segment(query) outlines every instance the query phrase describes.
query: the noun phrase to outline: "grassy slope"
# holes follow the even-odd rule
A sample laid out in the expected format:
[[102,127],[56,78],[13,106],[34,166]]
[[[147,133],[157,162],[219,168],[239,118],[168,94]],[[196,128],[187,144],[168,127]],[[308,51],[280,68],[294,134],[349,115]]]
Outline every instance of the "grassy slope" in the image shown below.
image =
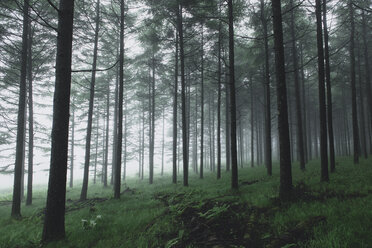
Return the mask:
[[[47,247],[163,247],[172,243],[182,246],[187,246],[182,241],[187,234],[179,215],[192,208],[197,209],[198,202],[213,202],[216,207],[200,214],[218,216],[226,205],[234,202],[245,203],[252,207],[267,210],[261,212],[259,222],[265,223],[263,239],[270,237],[280,237],[293,227],[300,225],[313,216],[325,216],[327,221],[309,226],[310,232],[305,239],[290,242],[284,247],[295,247],[295,243],[302,247],[372,247],[372,237],[369,232],[372,228],[372,160],[362,160],[360,165],[353,165],[350,158],[338,158],[337,173],[331,174],[331,183],[319,183],[319,163],[315,161],[310,162],[305,173],[300,172],[296,163],[293,167],[293,176],[298,198],[289,203],[281,203],[277,201],[279,178],[278,166],[274,166],[273,178],[267,178],[264,167],[254,168],[244,168],[239,171],[240,188],[238,192],[230,191],[230,174],[223,173],[223,178],[217,182],[213,173],[207,174],[204,181],[192,176],[188,189],[179,185],[171,185],[171,177],[156,178],[154,185],[150,186],[145,181],[129,180],[126,185],[135,191],[125,192],[120,200],[111,199],[112,189],[104,189],[99,185],[90,185],[88,198],[109,198],[106,200],[95,199],[82,203],[77,201],[80,191],[80,186],[68,191],[67,200],[66,228],[67,240],[47,245]],[[23,220],[13,220],[9,217],[11,205],[4,201],[11,200],[11,195],[0,194],[0,247],[40,247],[42,224],[42,210],[45,205],[45,190],[37,189],[33,207],[22,207]],[[95,228],[83,228],[81,219],[96,221]],[[281,247],[266,240],[263,244],[268,247]],[[228,202],[222,205],[217,201]],[[97,219],[97,215],[101,215],[102,219]],[[260,182],[247,184],[256,180]]]

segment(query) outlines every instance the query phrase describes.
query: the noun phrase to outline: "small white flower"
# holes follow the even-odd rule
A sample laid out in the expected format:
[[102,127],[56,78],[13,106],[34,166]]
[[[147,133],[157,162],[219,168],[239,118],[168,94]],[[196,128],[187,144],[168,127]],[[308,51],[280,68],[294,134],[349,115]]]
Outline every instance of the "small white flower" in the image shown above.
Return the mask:
[[102,216],[101,215],[97,215],[96,219],[102,219]]
[[90,226],[94,228],[96,226],[96,222],[94,220],[90,220]]

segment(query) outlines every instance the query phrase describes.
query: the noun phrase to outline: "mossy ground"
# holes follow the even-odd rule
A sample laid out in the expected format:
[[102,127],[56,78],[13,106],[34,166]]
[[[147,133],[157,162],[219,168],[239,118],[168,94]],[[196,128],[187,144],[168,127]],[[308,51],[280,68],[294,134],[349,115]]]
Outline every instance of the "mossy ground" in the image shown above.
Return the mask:
[[[5,192],[0,193],[0,247],[8,248],[17,247],[239,247],[372,247],[372,183],[372,159],[362,160],[359,165],[354,165],[349,157],[337,158],[336,172],[330,175],[330,183],[320,183],[320,164],[315,160],[308,163],[306,172],[301,172],[297,163],[293,165],[294,198],[288,202],[279,202],[278,197],[279,175],[278,166],[274,166],[273,176],[268,178],[264,167],[239,169],[239,191],[230,190],[230,175],[227,171],[222,174],[222,179],[216,180],[215,173],[207,173],[202,181],[190,172],[190,187],[184,188],[181,181],[176,185],[172,185],[170,175],[156,176],[153,186],[146,181],[134,179],[128,180],[123,187],[123,193],[120,200],[112,199],[112,188],[104,188],[100,185],[89,184],[88,202],[79,202],[80,185],[68,190],[67,197],[66,230],[66,239],[61,241],[42,246],[40,242],[43,223],[43,209],[45,205],[46,188],[35,188],[34,201],[32,206],[22,206],[22,220],[10,219],[11,195]],[[87,224],[83,224],[83,220],[87,220]],[[91,228],[90,221],[95,224]]]

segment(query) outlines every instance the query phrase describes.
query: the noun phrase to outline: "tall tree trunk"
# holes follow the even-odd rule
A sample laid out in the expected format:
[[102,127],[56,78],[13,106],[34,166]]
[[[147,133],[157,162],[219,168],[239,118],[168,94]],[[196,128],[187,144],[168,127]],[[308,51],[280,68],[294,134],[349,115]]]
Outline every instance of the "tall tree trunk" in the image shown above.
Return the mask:
[[[117,153],[118,129],[118,104],[119,98],[118,100],[119,86],[119,68],[117,67],[116,77],[115,90],[115,96],[114,111],[113,130],[113,146],[111,175],[111,176],[110,184],[113,185],[114,184],[115,172],[116,161]],[[120,58],[119,51],[117,51],[118,57],[119,60]]]
[[23,28],[22,41],[21,64],[21,68],[19,98],[18,110],[17,125],[16,153],[15,167],[14,172],[14,180],[13,195],[11,216],[17,218],[21,217],[21,205],[22,183],[22,168],[24,159],[23,156],[24,151],[25,123],[26,101],[26,90],[27,68],[27,59],[29,20],[28,16],[29,14],[29,0],[24,0],[23,11]]
[[303,54],[303,50],[302,43],[300,43],[300,53],[301,73],[301,88],[302,96],[301,94],[302,102],[303,124],[304,149],[305,155],[305,163],[307,163],[309,159],[309,154],[311,154],[312,153],[308,151],[309,147],[308,144],[307,125],[307,114],[306,103],[305,84],[305,76],[304,69]]
[[[357,62],[358,74],[359,91],[360,119],[360,126],[361,148],[360,152],[362,156],[362,153],[365,159],[367,159],[368,158],[367,149],[366,132],[365,125],[364,99],[364,95],[362,83],[362,77],[360,61],[361,59],[360,47],[361,46],[357,45],[358,51],[358,58]],[[368,72],[369,71],[365,72],[368,73]]]
[[68,147],[69,117],[70,90],[71,88],[71,68],[72,46],[73,17],[74,7],[74,0],[60,0],[58,16],[58,29],[57,46],[56,69],[56,76],[54,96],[53,116],[52,135],[51,159],[46,207],[42,237],[43,242],[61,239],[65,238],[65,206]]
[[270,60],[269,53],[268,38],[267,23],[267,19],[264,13],[265,11],[264,0],[260,0],[261,12],[261,20],[263,28],[264,43],[265,57],[265,162],[267,170],[267,173],[270,177],[272,174],[272,159],[271,128],[271,104],[270,81]]
[[230,171],[230,165],[231,159],[230,150],[231,152],[230,143],[231,145],[230,139],[231,135],[230,134],[230,117],[229,110],[230,106],[229,101],[229,94],[230,96],[228,81],[227,73],[225,73],[225,81],[226,79],[225,88],[225,128],[226,148],[226,171]]
[[99,105],[97,106],[96,119],[96,131],[95,148],[94,171],[93,183],[96,184],[97,171],[98,155],[98,151],[99,133]]
[[279,195],[281,199],[286,199],[290,198],[292,190],[292,178],[290,154],[289,128],[288,123],[287,94],[285,72],[285,65],[283,41],[282,19],[281,8],[281,0],[272,0],[273,23],[274,37],[275,60],[276,70],[277,97],[278,115],[279,149],[280,147],[280,190]]
[[178,129],[177,127],[178,123],[177,119],[178,109],[178,39],[178,31],[176,27],[175,48],[175,78],[173,106],[173,172],[172,181],[175,185],[177,182],[177,139]]
[[[291,32],[293,59],[294,74],[295,94],[296,109],[297,125],[297,139],[298,151],[300,163],[300,168],[303,172],[305,169],[305,159],[304,146],[303,131],[302,114],[301,107],[300,90],[300,86],[298,66],[298,58],[296,41],[295,30],[295,25],[294,10],[292,10],[291,13]],[[290,3],[291,7],[293,7],[293,0],[291,0]]]
[[127,168],[127,148],[128,124],[128,101],[127,92],[125,92],[124,97],[124,138],[123,136],[124,140],[123,159],[123,174],[122,178],[123,182],[126,178]]
[[34,138],[34,134],[33,111],[33,80],[32,67],[33,63],[32,56],[33,34],[33,31],[31,26],[31,24],[29,28],[28,49],[27,61],[28,87],[28,92],[29,98],[28,96],[29,118],[29,135],[28,166],[28,175],[27,190],[27,194],[26,205],[31,205],[32,201],[33,173],[33,160]]
[[70,178],[69,187],[72,188],[73,188],[74,170],[74,156],[75,150],[74,152],[75,140],[75,113],[74,98],[73,98],[71,106],[72,111],[71,132],[71,146],[70,165]]
[[154,169],[154,150],[155,130],[155,55],[153,51],[152,64],[152,74],[151,83],[151,87],[150,91],[151,93],[150,114],[150,135],[149,162],[150,165],[149,170],[149,183],[151,184],[153,183]]
[[[369,62],[368,43],[367,36],[368,32],[367,32],[365,16],[364,10],[362,10],[362,34],[364,53],[364,62],[365,68],[366,86],[366,90],[368,105],[368,110],[370,118],[369,126],[371,129],[372,125],[372,97],[371,88],[370,71]],[[372,152],[372,145],[370,145],[371,154]]]
[[86,200],[88,187],[89,175],[90,152],[91,146],[92,119],[93,115],[94,100],[96,75],[97,60],[98,48],[99,23],[100,21],[100,0],[97,0],[95,30],[94,41],[93,60],[90,90],[89,104],[88,115],[87,132],[86,139],[85,158],[84,171],[83,183],[80,198],[80,200]]
[[120,44],[119,55],[120,53],[119,62],[119,81],[118,110],[117,135],[116,158],[114,188],[114,199],[120,199],[121,177],[121,158],[122,152],[123,130],[123,102],[124,80],[124,0],[121,0],[120,3]]
[[202,39],[201,44],[202,42],[201,61],[201,131],[200,154],[200,178],[203,179],[204,175],[204,27],[202,24]]
[[104,187],[107,187],[108,169],[108,159],[109,141],[109,129],[110,111],[110,85],[111,84],[107,83],[107,89],[106,108],[106,126],[105,145],[105,156],[103,172],[103,181]]
[[254,130],[254,99],[253,84],[253,80],[251,77],[250,88],[251,93],[250,91],[251,98],[250,96],[251,112],[251,147],[251,166],[253,169],[254,165]]
[[185,81],[185,67],[184,44],[183,31],[182,10],[182,6],[181,3],[179,7],[178,18],[178,27],[180,47],[181,72],[181,90],[182,112],[182,131],[183,153],[183,184],[184,186],[188,186],[188,161],[189,157],[188,152],[187,126],[186,113],[186,104]]
[[231,186],[234,189],[238,189],[238,176],[237,153],[237,149],[236,118],[236,114],[235,83],[234,60],[234,25],[233,18],[234,20],[233,13],[233,0],[228,0],[228,8],[229,30],[229,60],[230,84],[230,104],[231,126],[231,157],[232,161],[231,167],[232,171]]
[[320,145],[321,167],[321,181],[329,181],[328,168],[327,142],[327,121],[326,110],[325,87],[325,83],[324,60],[323,40],[322,35],[322,23],[321,0],[316,0],[316,13],[317,35],[317,40],[318,62],[318,76],[319,98],[319,103],[320,137]]
[[350,74],[351,80],[351,85],[352,117],[353,140],[354,152],[354,164],[358,164],[359,162],[359,150],[360,152],[359,145],[360,147],[359,141],[358,120],[357,113],[356,90],[355,60],[355,56],[354,47],[355,49],[354,41],[355,31],[354,18],[353,1],[349,0],[349,16],[351,28],[350,39],[350,64],[351,70],[350,68],[351,76]]
[[164,172],[164,158],[165,142],[165,106],[163,106],[162,121],[162,149],[161,153],[162,157],[161,164],[161,176],[163,176]]
[[335,171],[335,169],[334,136],[333,131],[333,115],[332,110],[333,112],[332,103],[331,78],[330,62],[329,57],[328,31],[327,24],[327,1],[323,0],[323,16],[324,38],[324,42],[325,64],[326,85],[327,93],[327,117],[328,131],[329,149],[330,169],[331,173]]
[[221,21],[219,21],[218,32],[218,61],[218,72],[217,70],[218,76],[217,74],[218,80],[218,88],[217,107],[217,179],[221,179],[221,45],[222,39],[221,35],[222,29]]

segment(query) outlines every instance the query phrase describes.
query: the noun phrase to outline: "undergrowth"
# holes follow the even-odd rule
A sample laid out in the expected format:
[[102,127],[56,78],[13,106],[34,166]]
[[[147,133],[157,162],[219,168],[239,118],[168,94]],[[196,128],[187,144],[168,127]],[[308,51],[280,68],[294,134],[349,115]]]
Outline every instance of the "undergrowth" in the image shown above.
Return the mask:
[[215,173],[207,173],[202,181],[196,175],[190,175],[189,187],[183,187],[181,182],[172,185],[170,175],[157,176],[153,185],[137,179],[130,179],[125,182],[120,200],[113,199],[112,187],[104,188],[100,185],[89,184],[88,201],[78,202],[81,185],[76,185],[74,189],[68,189],[66,204],[66,239],[43,246],[40,243],[46,192],[45,188],[36,188],[32,206],[22,206],[22,219],[16,220],[10,218],[11,202],[11,194],[2,193],[0,197],[0,247],[8,248],[17,247],[310,247],[372,247],[372,237],[369,232],[372,228],[372,168],[372,160],[361,160],[360,165],[354,165],[349,157],[338,158],[336,172],[331,174],[329,183],[320,183],[320,168],[319,161],[310,161],[307,165],[306,172],[301,171],[298,164],[293,163],[293,198],[287,202],[282,202],[278,199],[279,169],[275,164],[272,177],[267,177],[265,167],[247,168],[239,169],[239,191],[230,190],[230,172],[224,172],[221,179],[217,181]]

